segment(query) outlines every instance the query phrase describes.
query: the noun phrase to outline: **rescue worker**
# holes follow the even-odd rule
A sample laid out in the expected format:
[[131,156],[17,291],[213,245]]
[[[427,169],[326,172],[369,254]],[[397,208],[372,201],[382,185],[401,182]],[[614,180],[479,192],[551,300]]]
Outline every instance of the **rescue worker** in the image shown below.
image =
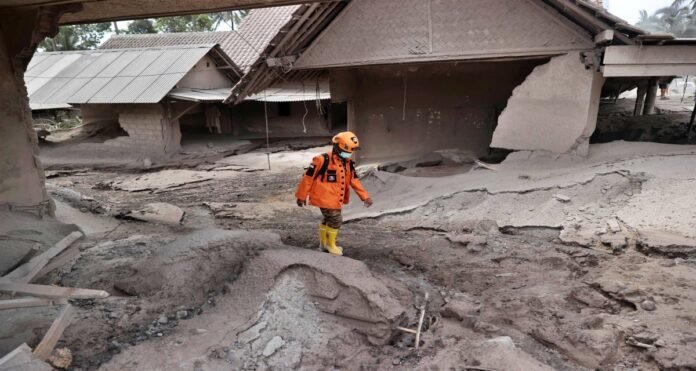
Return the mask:
[[333,148],[327,153],[314,156],[312,163],[305,173],[296,191],[297,205],[301,207],[306,206],[308,196],[310,205],[319,207],[324,218],[319,229],[320,248],[326,250],[333,255],[339,256],[343,255],[343,249],[336,244],[339,229],[342,223],[342,217],[341,212],[342,206],[349,203],[349,192],[351,186],[363,202],[366,207],[370,207],[373,202],[368,193],[362,186],[355,173],[354,161],[350,159],[354,152],[359,149],[359,142],[357,137],[354,133],[347,131],[338,134],[332,138]]

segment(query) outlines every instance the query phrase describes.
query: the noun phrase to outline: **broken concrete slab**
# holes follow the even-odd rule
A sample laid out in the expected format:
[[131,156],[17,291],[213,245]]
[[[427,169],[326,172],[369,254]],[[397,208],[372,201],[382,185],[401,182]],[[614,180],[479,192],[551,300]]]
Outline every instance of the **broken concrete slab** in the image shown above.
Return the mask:
[[144,221],[172,225],[180,225],[184,216],[184,211],[180,208],[172,204],[161,202],[145,204],[142,208],[130,211],[122,215],[124,217]]
[[523,83],[515,89],[505,109],[498,119],[498,125],[494,132],[491,147],[519,150],[549,151],[555,153],[563,153],[576,152],[582,155],[587,155],[589,139],[596,125],[601,90],[604,80],[600,73],[586,68],[576,52],[552,58],[549,63],[536,67]]
[[117,181],[112,184],[112,187],[117,190],[122,190],[131,192],[152,191],[160,191],[180,187],[188,184],[204,182],[212,179],[216,176],[211,173],[199,171],[187,170],[180,170],[166,170],[142,175],[132,178]]
[[660,230],[638,230],[637,235],[636,248],[640,251],[647,254],[652,254],[663,255],[672,258],[692,258],[696,257],[696,239],[692,238],[686,237],[678,233]]
[[0,371],[52,371],[53,369],[50,365],[42,361],[32,353],[31,349],[27,344],[23,344],[0,359]]

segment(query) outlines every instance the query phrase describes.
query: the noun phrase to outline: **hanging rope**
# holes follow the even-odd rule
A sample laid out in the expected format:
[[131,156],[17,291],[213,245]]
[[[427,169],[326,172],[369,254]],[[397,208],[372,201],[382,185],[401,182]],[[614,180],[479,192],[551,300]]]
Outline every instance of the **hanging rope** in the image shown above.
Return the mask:
[[309,111],[308,110],[306,99],[304,98],[305,94],[305,85],[303,80],[302,83],[303,97],[302,99],[303,105],[305,109],[305,112],[302,118],[303,133],[305,134],[307,133],[307,129],[305,124],[305,120],[307,116]]
[[269,125],[267,103],[266,91],[264,88],[264,108],[265,120],[266,142],[266,152],[268,164],[268,168],[269,172],[271,170],[270,151],[269,127]]

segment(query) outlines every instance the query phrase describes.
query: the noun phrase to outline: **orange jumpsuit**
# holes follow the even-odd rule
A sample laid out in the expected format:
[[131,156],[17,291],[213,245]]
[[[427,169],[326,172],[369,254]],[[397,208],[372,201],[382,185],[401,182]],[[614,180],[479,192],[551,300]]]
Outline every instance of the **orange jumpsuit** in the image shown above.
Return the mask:
[[369,195],[360,182],[355,173],[353,164],[351,159],[344,160],[331,151],[328,154],[329,158],[329,162],[328,166],[323,174],[319,174],[324,162],[324,155],[319,155],[314,157],[312,163],[306,172],[296,192],[296,198],[300,200],[306,200],[309,195],[309,204],[324,209],[341,209],[344,204],[348,204],[350,199],[350,192],[349,186],[353,188],[362,201],[368,200]]

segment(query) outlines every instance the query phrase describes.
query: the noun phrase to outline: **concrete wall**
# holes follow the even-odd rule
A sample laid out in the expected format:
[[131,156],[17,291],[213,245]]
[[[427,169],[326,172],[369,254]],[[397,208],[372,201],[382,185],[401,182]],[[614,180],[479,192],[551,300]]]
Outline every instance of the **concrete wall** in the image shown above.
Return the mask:
[[526,60],[506,62],[425,64],[401,66],[364,67],[331,72],[332,96],[348,100],[349,129],[357,133],[361,141],[360,159],[362,163],[369,163],[413,158],[440,149],[457,148],[471,151],[479,155],[487,154],[497,116],[503,109],[514,88],[523,81],[533,68],[547,60]]
[[88,124],[100,122],[111,122],[118,123],[118,113],[114,105],[106,104],[86,104],[80,106],[80,112],[82,119],[82,124]]
[[520,86],[515,89],[507,107],[498,120],[498,126],[493,136],[492,147],[520,150],[540,150],[558,153],[574,153],[586,156],[590,137],[596,126],[601,90],[604,80],[601,74],[585,67],[577,53],[571,53],[566,55],[555,57],[547,64],[537,67]]
[[[39,213],[52,213],[52,207],[44,187],[44,175],[38,156],[38,147],[36,135],[32,126],[32,117],[23,77],[24,72],[21,67],[12,63],[13,56],[9,51],[10,39],[19,43],[17,35],[9,35],[0,23],[0,205],[9,205],[32,209]],[[18,31],[16,27],[7,26],[11,29]],[[19,32],[27,30],[19,28]]]
[[180,150],[181,133],[178,120],[169,120],[163,104],[125,104],[114,106],[118,113],[120,126],[128,133],[128,137],[120,137],[106,141],[105,145],[127,150],[131,150],[148,155],[156,156],[173,154]]
[[227,76],[218,70],[214,62],[207,56],[205,56],[181,79],[176,87],[183,88],[212,89],[231,87],[233,85]]
[[[290,116],[282,116],[278,114],[278,103],[268,102],[267,106],[268,112],[270,137],[275,138],[330,136],[327,120],[328,116],[324,117],[318,113],[315,100],[305,102],[290,102]],[[263,102],[247,101],[231,108],[233,130],[235,135],[245,138],[260,138],[265,137],[266,126]],[[324,111],[328,109],[329,104],[323,102]],[[305,134],[304,130],[305,126],[307,130]]]

